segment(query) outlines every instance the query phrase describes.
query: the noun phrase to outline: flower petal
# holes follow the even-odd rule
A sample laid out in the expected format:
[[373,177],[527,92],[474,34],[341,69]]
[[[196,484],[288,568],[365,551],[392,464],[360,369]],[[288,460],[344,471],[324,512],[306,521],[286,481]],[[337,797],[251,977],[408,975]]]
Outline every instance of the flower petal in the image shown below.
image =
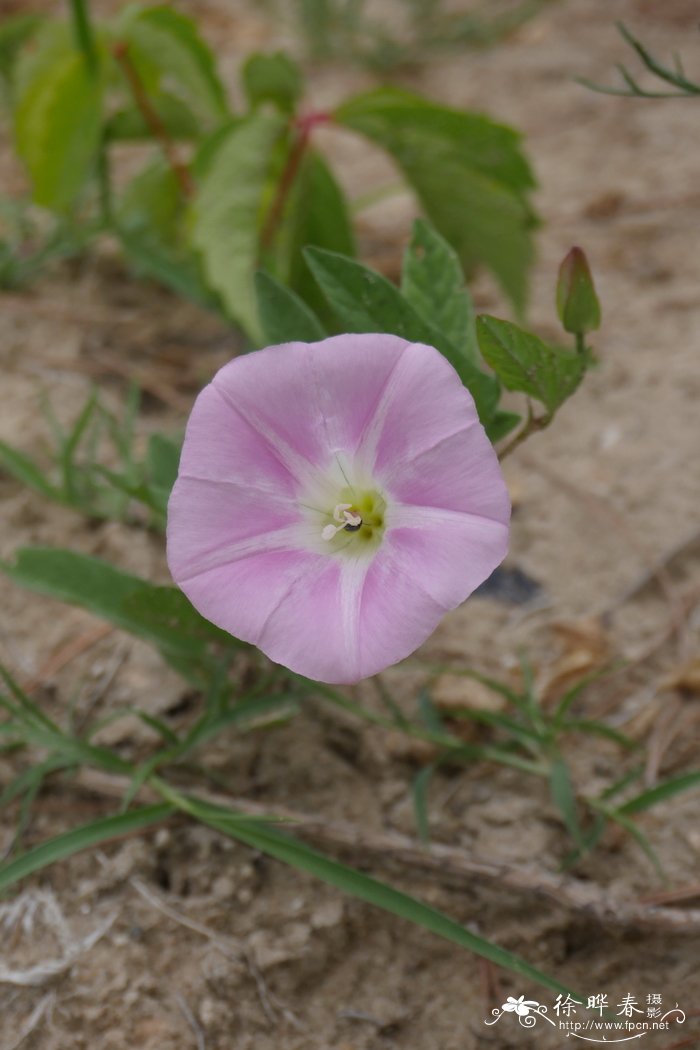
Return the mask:
[[211,383],[199,394],[188,422],[179,467],[179,475],[234,482],[249,489],[278,496],[285,495],[292,499],[299,486],[287,468],[265,440],[231,406]]
[[415,456],[424,452],[451,435],[461,434],[478,421],[474,400],[463,385],[454,369],[434,347],[416,343],[407,345],[387,384],[360,446],[360,455],[367,469],[381,477],[402,464],[410,463]]
[[258,645],[268,621],[292,589],[303,579],[311,577],[329,563],[318,555],[286,550],[263,553],[241,558],[191,576],[179,584],[194,606],[211,622],[243,641]]
[[290,342],[237,358],[219,371],[213,381],[214,387],[278,452],[292,473],[304,472],[309,466],[324,467],[336,451],[353,453],[392,373],[408,344],[395,335],[337,335],[317,343]]
[[391,546],[404,571],[422,581],[423,588],[445,611],[454,608],[465,600],[478,586],[486,580],[506,555],[508,546],[508,523],[477,515],[431,508],[400,505],[391,507],[390,526],[384,540],[385,545]]
[[258,642],[261,649],[272,659],[309,678],[336,684],[357,682],[366,673],[361,666],[359,639],[362,597],[367,562],[326,557],[321,559],[322,567],[317,571],[301,576],[272,613]]
[[510,519],[510,501],[495,452],[479,423],[464,431],[447,437],[409,462],[387,465],[381,480],[392,500],[411,505],[446,509],[484,516],[506,524]]

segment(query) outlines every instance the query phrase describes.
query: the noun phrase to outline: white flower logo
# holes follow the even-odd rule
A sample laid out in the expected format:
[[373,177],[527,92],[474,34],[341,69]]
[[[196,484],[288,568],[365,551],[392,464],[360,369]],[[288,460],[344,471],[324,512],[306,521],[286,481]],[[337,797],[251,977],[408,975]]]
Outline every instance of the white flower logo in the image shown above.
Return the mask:
[[520,1017],[529,1015],[531,1009],[536,1009],[540,1004],[536,1001],[526,1000],[523,994],[517,999],[509,995],[507,1001],[501,1006],[502,1011],[515,1013]]

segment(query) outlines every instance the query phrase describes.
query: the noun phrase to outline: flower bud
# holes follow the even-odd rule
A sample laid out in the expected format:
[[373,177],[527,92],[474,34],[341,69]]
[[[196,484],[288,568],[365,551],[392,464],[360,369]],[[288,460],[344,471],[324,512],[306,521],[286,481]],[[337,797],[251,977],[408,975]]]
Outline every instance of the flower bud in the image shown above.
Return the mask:
[[558,314],[564,329],[569,333],[581,335],[599,328],[601,320],[600,305],[587,259],[582,249],[574,246],[565,257],[559,269],[556,293],[556,302]]

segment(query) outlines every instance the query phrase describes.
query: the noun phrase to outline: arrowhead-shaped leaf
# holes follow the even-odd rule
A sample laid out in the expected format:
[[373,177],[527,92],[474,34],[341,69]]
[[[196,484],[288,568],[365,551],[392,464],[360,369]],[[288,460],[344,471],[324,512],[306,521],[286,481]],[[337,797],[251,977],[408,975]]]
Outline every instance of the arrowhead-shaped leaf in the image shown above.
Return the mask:
[[436,347],[453,366],[474,398],[482,423],[486,424],[495,410],[499,394],[498,382],[494,378],[483,373],[455,348],[443,333],[422,318],[404,298],[398,288],[380,274],[353,260],[338,254],[310,247],[304,254],[315,277],[346,332],[379,332],[392,333],[414,342],[421,342]]

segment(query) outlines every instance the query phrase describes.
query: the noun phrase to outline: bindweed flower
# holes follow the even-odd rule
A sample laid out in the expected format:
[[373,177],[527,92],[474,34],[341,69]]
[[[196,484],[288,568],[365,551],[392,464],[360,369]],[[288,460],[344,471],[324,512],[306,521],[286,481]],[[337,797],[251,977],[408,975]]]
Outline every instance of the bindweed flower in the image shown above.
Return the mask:
[[327,683],[353,683],[407,657],[432,633],[445,612],[461,604],[504,558],[507,548],[510,503],[496,456],[478,420],[474,402],[450,364],[434,348],[385,334],[339,335],[311,344],[297,342],[270,347],[233,360],[219,371],[197,399],[187,426],[178,477],[168,505],[168,561],[174,579],[204,617],[296,672]]

